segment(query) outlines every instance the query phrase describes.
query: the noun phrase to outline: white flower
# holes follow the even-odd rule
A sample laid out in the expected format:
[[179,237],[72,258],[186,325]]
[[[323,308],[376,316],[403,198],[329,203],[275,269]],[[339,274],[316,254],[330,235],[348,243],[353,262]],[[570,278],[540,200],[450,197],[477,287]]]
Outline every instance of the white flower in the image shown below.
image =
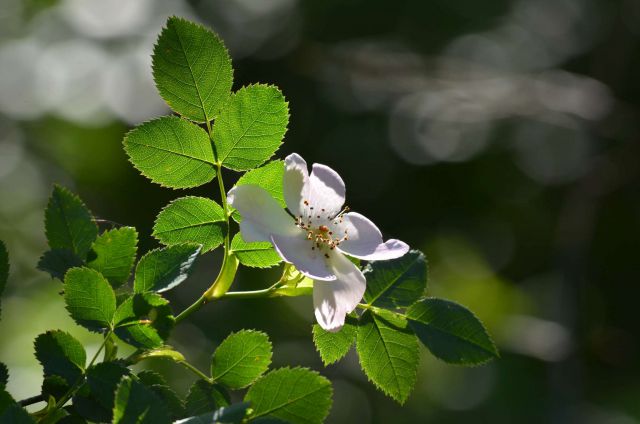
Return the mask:
[[344,324],[346,315],[354,310],[365,292],[366,282],[364,275],[345,255],[367,260],[384,260],[396,258],[405,254],[409,248],[404,242],[393,239],[383,242],[381,231],[363,215],[343,209],[345,198],[345,185],[340,176],[332,169],[322,164],[314,164],[310,175],[305,161],[298,154],[291,154],[286,158],[283,182],[284,197],[290,214],[286,212],[266,190],[254,185],[243,185],[235,187],[228,192],[228,202],[241,213],[242,219],[240,226],[243,239],[248,242],[269,241],[285,261],[292,264],[303,274],[314,280],[313,298],[316,320],[327,331],[338,331]]

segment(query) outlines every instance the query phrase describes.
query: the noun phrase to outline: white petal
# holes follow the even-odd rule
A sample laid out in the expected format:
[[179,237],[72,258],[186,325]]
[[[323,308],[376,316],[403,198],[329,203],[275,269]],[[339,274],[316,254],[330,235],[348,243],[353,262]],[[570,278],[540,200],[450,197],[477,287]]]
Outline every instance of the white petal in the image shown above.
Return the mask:
[[227,200],[234,208],[238,210],[242,218],[240,225],[241,232],[244,240],[248,242],[261,241],[270,241],[271,234],[286,235],[292,235],[297,233],[301,230],[296,226],[294,221],[267,191],[255,185],[243,185],[234,187],[230,190],[227,196]]
[[354,310],[362,298],[366,288],[366,279],[360,270],[350,261],[343,255],[339,253],[333,253],[330,260],[331,266],[337,277],[337,280],[328,282],[322,281],[314,281],[313,297],[314,301],[315,316],[318,322],[323,329],[333,332],[339,331],[344,324],[346,315]]
[[309,204],[314,207],[314,212],[332,216],[340,212],[345,200],[345,186],[343,181],[339,174],[332,169],[322,164],[314,164],[312,168],[312,172],[310,176]]
[[317,280],[335,280],[336,276],[327,264],[328,262],[323,253],[316,249],[312,250],[313,242],[307,239],[305,231],[299,228],[300,232],[292,236],[273,235],[270,240],[274,246],[276,250],[285,261],[294,265],[301,273],[310,278]]
[[284,196],[287,207],[292,214],[296,216],[304,215],[305,204],[302,202],[309,197],[309,177],[307,164],[302,157],[295,153],[285,157],[285,169],[283,179],[283,184]]
[[351,212],[344,215],[342,224],[339,233],[340,237],[345,230],[348,239],[340,243],[339,249],[349,255],[360,259],[371,260],[385,260],[397,258],[402,256],[408,252],[409,246],[405,243],[399,240],[393,239],[383,242],[382,235],[376,225],[367,218],[358,213]]

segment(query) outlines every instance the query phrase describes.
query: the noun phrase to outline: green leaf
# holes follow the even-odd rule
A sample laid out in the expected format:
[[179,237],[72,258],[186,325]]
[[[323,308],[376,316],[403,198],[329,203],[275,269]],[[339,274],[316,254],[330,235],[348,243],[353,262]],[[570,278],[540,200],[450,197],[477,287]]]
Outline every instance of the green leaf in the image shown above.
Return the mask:
[[298,423],[305,424],[322,423],[328,414],[332,403],[332,388],[329,380],[315,372],[304,368],[283,368],[270,372],[256,382],[248,391],[244,398],[244,402],[251,402],[253,410],[250,418],[254,419],[267,416],[272,417],[296,424]]
[[3,389],[0,389],[0,423],[15,424],[33,424],[35,421],[24,408],[17,404],[10,394]]
[[109,422],[113,419],[113,410],[115,402],[114,398],[117,387],[123,377],[130,375],[128,368],[116,362],[103,362],[88,368],[86,373],[87,377],[85,384],[78,391],[73,398],[73,404],[76,411],[84,417],[92,421]]
[[68,270],[74,267],[79,267],[83,265],[83,260],[78,257],[75,253],[67,249],[53,249],[44,253],[37,264],[37,268],[42,271],[49,273],[52,278],[56,278],[63,280],[65,275]]
[[[242,175],[235,184],[236,186],[247,185],[256,185],[264,189],[285,209],[286,203],[284,199],[283,188],[284,161],[280,160],[274,160],[258,168],[250,170]],[[240,222],[241,218],[238,210],[232,209],[232,217],[236,222]]]
[[89,253],[87,262],[87,266],[100,272],[111,284],[115,288],[119,287],[128,279],[135,261],[136,257],[138,238],[137,230],[131,227],[123,227],[116,229],[108,230],[101,234],[93,244]]
[[49,245],[51,249],[67,249],[72,251],[81,258],[85,257],[98,233],[98,228],[94,221],[90,212],[80,198],[63,187],[55,185],[45,212],[45,230]]
[[432,298],[427,298],[411,306],[407,311],[407,317],[411,326],[422,343],[438,358],[448,363],[467,365],[475,365],[484,363],[499,356],[497,349],[480,320],[469,310],[458,304],[447,300]]
[[374,315],[368,310],[361,316],[357,334],[356,348],[359,356],[362,369],[370,380],[385,393],[402,404],[406,401],[416,381],[419,358],[419,348],[417,339],[408,327],[407,321],[400,315],[388,311],[380,310]]
[[200,424],[223,423],[240,423],[244,418],[250,405],[249,403],[244,402],[220,408],[212,412],[209,412],[204,414],[183,419],[176,422],[173,424]]
[[174,111],[196,122],[211,121],[229,96],[233,80],[233,71],[229,55],[224,45],[217,35],[200,25],[175,17],[170,17],[161,33],[155,46],[152,58],[153,76],[161,96]]
[[35,355],[38,360],[43,366],[45,376],[58,376],[64,379],[68,385],[72,385],[78,382],[81,378],[83,374],[86,362],[86,353],[82,344],[69,334],[62,331],[50,331],[39,335],[35,340]]
[[427,263],[425,257],[420,251],[413,250],[399,258],[391,260],[370,262],[364,271],[367,282],[367,286],[364,298],[368,304],[386,308],[408,307],[422,297],[426,289],[427,281]]
[[115,334],[124,341],[139,348],[157,348],[164,345],[164,341],[168,336],[175,323],[168,301],[156,293],[138,293],[126,299],[119,305],[114,317],[115,327]]
[[111,327],[116,308],[116,300],[114,292],[107,280],[98,272],[92,269],[83,267],[84,268],[73,268],[68,271],[65,276],[64,286],[65,290],[64,296],[67,309],[70,313],[72,318],[79,324],[93,331]]
[[176,419],[184,416],[186,413],[184,405],[182,401],[174,391],[168,385],[165,379],[159,374],[150,370],[145,370],[137,374],[138,379],[146,386],[152,390],[163,402],[166,405],[172,419]]
[[8,370],[7,366],[3,363],[0,362],[0,389],[2,389],[7,385],[9,376]]
[[186,398],[185,406],[188,414],[194,416],[207,413],[207,412],[221,408],[230,404],[230,396],[222,386],[215,384],[211,384],[202,380],[197,380],[191,387]]
[[202,185],[212,180],[216,174],[215,164],[211,143],[208,135],[203,129],[183,119],[173,116],[166,116],[147,122],[128,132],[124,139],[124,147],[134,167],[153,182],[171,188],[188,188]]
[[325,366],[336,362],[344,357],[348,352],[355,341],[357,332],[357,318],[353,315],[347,315],[345,324],[339,332],[330,332],[323,329],[317,324],[313,324],[313,341],[318,351]]
[[272,352],[272,346],[267,335],[261,332],[253,330],[242,330],[228,336],[215,351],[212,357],[211,376],[216,382],[233,389],[243,388],[251,384],[267,370],[271,362]]
[[237,257],[241,264],[248,267],[267,268],[274,266],[282,261],[280,255],[276,252],[271,243],[267,242],[253,242],[249,243],[244,241],[240,233],[237,233],[234,237],[231,244],[231,252]]
[[180,244],[153,250],[143,256],[136,267],[134,283],[134,292],[139,293],[152,291],[159,292],[163,292],[175,287],[187,279],[191,272],[194,263],[201,249],[201,246],[192,244]]
[[252,169],[260,165],[270,158],[280,146],[288,125],[289,117],[288,104],[283,95],[277,87],[258,84],[244,87],[233,94],[222,110],[214,125],[212,134],[217,151],[218,160],[227,168],[240,171]]
[[220,245],[224,240],[227,228],[223,208],[214,201],[207,198],[188,196],[173,201],[160,212],[155,222],[153,230],[153,236],[166,245],[172,245],[186,242],[190,242],[202,245],[202,253],[212,250]]
[[116,392],[115,403],[113,414],[113,420],[114,424],[157,424],[170,423],[169,412],[160,398],[156,395],[154,391],[148,388],[143,384],[129,377],[125,377],[120,383]]

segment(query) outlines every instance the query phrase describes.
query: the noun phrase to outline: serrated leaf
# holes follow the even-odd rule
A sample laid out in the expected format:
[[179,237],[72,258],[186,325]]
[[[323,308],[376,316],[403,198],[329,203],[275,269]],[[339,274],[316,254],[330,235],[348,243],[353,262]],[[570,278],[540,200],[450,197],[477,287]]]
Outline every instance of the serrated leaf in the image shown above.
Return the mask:
[[113,412],[113,420],[114,424],[124,423],[149,424],[157,424],[170,423],[169,412],[160,398],[156,395],[154,391],[148,388],[144,384],[128,377],[124,377],[118,387],[115,398],[115,404]]
[[98,235],[98,228],[94,221],[90,212],[80,198],[63,187],[55,185],[45,212],[45,230],[50,249],[69,249],[81,258],[85,257],[91,245]]
[[0,389],[0,423],[15,424],[30,424],[35,423],[35,420],[31,418],[27,411],[17,404],[10,394],[3,389]]
[[255,419],[266,416],[284,420],[296,424],[305,424],[322,423],[331,408],[333,391],[329,380],[315,372],[305,368],[282,368],[270,372],[257,381],[248,391],[244,398],[244,402],[251,402],[253,410],[250,418]]
[[447,300],[432,298],[427,298],[413,305],[408,309],[406,315],[411,326],[422,343],[438,358],[448,363],[467,365],[477,365],[498,357],[498,351],[482,323],[471,311],[456,303]]
[[407,321],[400,315],[388,311],[380,310],[374,314],[367,310],[361,317],[357,334],[356,348],[359,356],[362,369],[370,380],[385,393],[400,403],[404,403],[407,399],[416,382],[419,359],[419,350],[417,338],[408,327]]
[[222,243],[226,234],[227,227],[223,208],[213,200],[201,197],[188,196],[173,201],[160,212],[155,222],[153,230],[153,236],[166,245],[171,245],[188,242],[202,245],[202,253],[212,250]]
[[93,331],[111,327],[116,308],[116,300],[114,292],[111,286],[105,278],[98,272],[92,269],[83,267],[84,268],[72,268],[66,273],[64,283],[64,296],[67,309],[70,313],[72,318],[79,324]]
[[164,341],[168,336],[175,322],[168,301],[156,293],[137,293],[123,301],[118,307],[114,317],[115,327],[115,334],[124,341],[136,347],[149,349],[156,348],[164,345]]
[[[113,411],[105,408],[95,397],[91,395],[91,390],[87,384],[83,384],[77,391],[72,398],[73,403],[72,407],[75,414],[81,417],[83,423],[90,422],[96,422],[100,423],[107,422],[111,422],[113,417]],[[115,387],[114,391],[111,395],[112,400],[115,395]],[[68,392],[68,388],[64,393],[59,395],[62,396]]]
[[69,385],[76,384],[81,378],[83,374],[86,362],[86,353],[82,344],[68,333],[61,331],[49,331],[38,336],[35,340],[34,344],[36,357],[43,367],[45,376],[59,376]]
[[201,249],[201,246],[192,244],[180,244],[153,250],[143,256],[136,267],[134,283],[134,292],[139,293],[152,291],[159,292],[163,292],[175,287],[187,279],[190,274],[193,265]]
[[[284,208],[286,207],[283,190],[284,161],[280,160],[274,160],[258,168],[252,169],[243,174],[234,185],[238,186],[245,185],[256,185],[264,189]],[[237,210],[232,209],[232,217],[236,222],[240,222],[241,216]]]
[[99,236],[93,244],[88,255],[87,266],[100,272],[110,283],[115,288],[119,287],[128,279],[134,264],[136,257],[138,238],[137,230],[131,227],[123,227],[106,231]]
[[203,129],[183,119],[173,116],[166,116],[146,122],[127,133],[124,139],[124,148],[132,164],[145,176],[155,183],[172,188],[188,188],[202,185],[212,180],[216,174],[215,164],[211,143],[208,135]]
[[229,55],[224,45],[217,35],[200,25],[175,17],[170,17],[161,33],[155,46],[152,58],[153,76],[160,95],[174,111],[196,122],[203,122],[212,120],[229,95],[233,80],[233,71]]
[[245,242],[242,238],[241,234],[237,233],[233,239],[230,247],[232,252],[238,259],[240,263],[247,267],[268,268],[278,264],[283,260],[280,256],[269,242]]
[[44,253],[37,264],[37,268],[42,271],[49,273],[52,278],[63,280],[65,275],[68,270],[74,267],[79,267],[83,265],[83,260],[78,257],[75,253],[67,249],[53,249]]
[[227,168],[240,171],[252,169],[260,165],[269,159],[280,146],[287,128],[289,117],[288,104],[280,91],[277,87],[257,84],[244,87],[232,95],[221,111],[215,122],[212,135],[216,148],[218,160]]
[[239,389],[248,386],[264,373],[268,368],[271,362],[272,352],[272,346],[267,335],[261,332],[253,330],[242,330],[228,336],[215,351],[212,357],[211,375],[214,381],[232,389]]
[[240,423],[246,415],[248,408],[250,407],[250,403],[243,402],[220,408],[214,411],[197,416],[186,418],[175,422],[174,424],[200,424],[223,423]]
[[8,370],[7,366],[3,363],[0,362],[0,389],[2,389],[7,385],[9,376]]
[[117,387],[123,377],[130,375],[128,368],[116,362],[103,362],[95,365],[87,369],[87,378],[85,383],[78,391],[73,398],[73,405],[79,414],[92,421],[111,421],[115,402],[114,398]]
[[427,262],[421,251],[413,250],[399,258],[390,260],[370,262],[364,271],[367,282],[367,286],[364,298],[368,304],[386,308],[408,307],[422,297],[426,289],[427,281]]
[[138,379],[146,386],[152,390],[163,402],[166,405],[172,419],[176,419],[184,416],[186,412],[183,402],[173,390],[169,386],[164,378],[159,374],[150,370],[145,370],[137,374]]
[[187,395],[185,404],[187,413],[194,416],[207,413],[207,412],[221,408],[230,404],[230,396],[222,386],[215,384],[211,384],[202,380],[198,380],[191,386]]
[[356,338],[357,330],[357,317],[349,314],[346,318],[345,324],[339,332],[330,332],[323,329],[317,324],[313,324],[313,341],[318,351],[325,366],[336,362],[343,358],[348,353]]

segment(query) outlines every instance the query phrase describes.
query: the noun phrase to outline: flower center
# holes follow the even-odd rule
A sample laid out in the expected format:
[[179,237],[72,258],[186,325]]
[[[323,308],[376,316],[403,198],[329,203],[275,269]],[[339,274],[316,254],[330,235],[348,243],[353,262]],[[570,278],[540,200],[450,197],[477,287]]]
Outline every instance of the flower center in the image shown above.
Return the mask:
[[295,222],[298,227],[306,231],[307,235],[307,240],[311,241],[311,249],[316,250],[325,251],[325,257],[330,257],[325,250],[333,250],[343,242],[348,239],[348,231],[343,224],[343,215],[350,209],[346,207],[340,212],[333,216],[323,208],[318,209],[310,205],[307,199],[303,201],[305,208],[302,215],[297,216]]

